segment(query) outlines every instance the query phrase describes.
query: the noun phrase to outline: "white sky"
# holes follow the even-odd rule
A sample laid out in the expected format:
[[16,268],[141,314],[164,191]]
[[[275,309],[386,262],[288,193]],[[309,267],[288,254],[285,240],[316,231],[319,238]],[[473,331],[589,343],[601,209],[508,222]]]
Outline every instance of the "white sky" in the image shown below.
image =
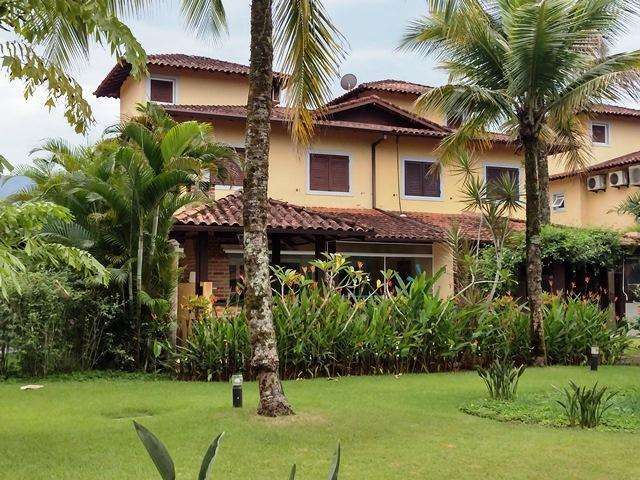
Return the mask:
[[[438,86],[446,81],[446,76],[434,67],[436,63],[413,54],[398,53],[395,49],[408,21],[426,12],[424,0],[325,0],[328,10],[350,43],[350,51],[341,73],[355,73],[359,81],[369,81],[387,78],[396,78]],[[25,102],[20,84],[8,82],[6,75],[0,73],[0,96],[3,113],[0,117],[0,151],[15,165],[29,162],[28,152],[47,138],[62,137],[74,143],[87,143],[97,139],[105,127],[116,122],[118,114],[118,99],[95,99],[92,92],[116,61],[108,53],[96,47],[92,51],[89,60],[78,65],[73,73],[83,87],[86,97],[93,107],[96,123],[86,137],[78,135],[66,123],[60,109],[55,109],[50,112],[42,105],[42,97],[35,97]],[[225,0],[229,21],[229,35],[216,45],[200,40],[185,32],[179,17],[177,0],[167,0],[140,19],[132,19],[127,22],[148,53],[183,53],[203,55],[243,63],[248,63],[249,27],[249,0]],[[640,25],[630,26],[631,32],[623,38],[616,50],[628,50],[640,48]],[[335,94],[341,93],[336,81]]]

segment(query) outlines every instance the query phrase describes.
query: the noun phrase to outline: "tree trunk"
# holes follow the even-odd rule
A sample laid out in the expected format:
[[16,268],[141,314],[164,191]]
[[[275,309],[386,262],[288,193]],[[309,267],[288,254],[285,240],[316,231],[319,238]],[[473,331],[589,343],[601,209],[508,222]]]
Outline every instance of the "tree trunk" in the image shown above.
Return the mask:
[[141,299],[143,263],[144,241],[144,223],[142,219],[139,219],[138,240],[138,244],[136,266],[136,292],[135,307],[136,329],[136,353],[135,362],[136,368],[140,369],[141,361]]
[[525,158],[526,204],[526,268],[528,299],[531,321],[531,333],[532,351],[537,363],[546,364],[546,349],[544,335],[544,321],[542,311],[542,282],[541,239],[540,233],[541,227],[541,193],[539,187],[539,177],[538,172],[539,158],[542,154],[542,147],[539,139],[534,135],[523,137],[523,143]]
[[550,223],[550,207],[549,182],[548,157],[546,153],[541,153],[538,158],[537,162],[538,166],[538,178],[540,197],[540,220],[542,225],[546,225]]
[[270,144],[270,121],[273,74],[273,45],[272,0],[253,0],[251,4],[251,42],[248,108],[247,115],[245,175],[243,186],[244,206],[243,217],[244,227],[245,307],[251,336],[252,354],[251,364],[258,378],[260,400],[257,414],[267,416],[290,415],[293,411],[284,394],[278,373],[279,361],[273,320],[267,233],[267,212],[268,160]]

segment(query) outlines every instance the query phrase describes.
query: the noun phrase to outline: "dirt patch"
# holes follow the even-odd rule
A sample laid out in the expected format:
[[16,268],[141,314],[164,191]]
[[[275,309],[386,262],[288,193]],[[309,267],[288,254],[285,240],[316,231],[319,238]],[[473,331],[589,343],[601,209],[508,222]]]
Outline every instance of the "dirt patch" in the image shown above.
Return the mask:
[[250,421],[261,425],[279,427],[302,425],[323,425],[329,423],[328,419],[324,415],[317,413],[303,412],[295,415],[272,418],[253,415],[250,417]]

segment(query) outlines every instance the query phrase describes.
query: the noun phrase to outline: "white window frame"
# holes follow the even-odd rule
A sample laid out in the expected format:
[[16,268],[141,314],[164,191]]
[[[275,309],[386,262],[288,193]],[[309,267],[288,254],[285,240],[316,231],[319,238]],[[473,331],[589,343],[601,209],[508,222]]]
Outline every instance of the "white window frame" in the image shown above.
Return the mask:
[[[611,127],[610,123],[606,122],[590,122],[589,126],[592,144],[596,146],[610,146],[611,138]],[[605,143],[597,142],[593,139],[593,126],[601,126],[605,127]]]
[[[562,212],[566,211],[566,196],[564,192],[553,192],[551,198],[551,208],[553,212]],[[560,197],[558,196],[562,196],[562,201],[563,205],[562,207],[558,207],[554,205],[557,197]]]
[[438,163],[436,159],[427,157],[415,158],[417,157],[403,157],[401,160],[400,186],[401,190],[400,194],[402,199],[410,200],[433,201],[444,201],[444,178],[442,165],[440,168],[439,176],[440,186],[440,196],[407,195],[405,193],[405,175],[406,171],[405,162],[413,162],[434,164]]
[[524,169],[520,166],[505,162],[483,162],[483,180],[486,185],[487,181],[487,167],[507,168],[512,169],[517,169],[519,172],[518,183],[518,187],[519,197],[523,199],[525,191],[524,188],[525,187],[524,180]]
[[[243,189],[243,186],[229,185],[218,184],[214,184],[213,187],[215,190],[219,190],[238,191]],[[233,149],[240,148],[245,148],[245,144],[229,144],[228,146]]]
[[[176,77],[160,75],[154,75],[149,75],[147,82],[147,98],[154,103],[162,105],[174,105],[179,104],[178,99],[178,78]],[[172,92],[173,102],[166,102],[152,101],[151,98],[151,81],[154,80],[168,81],[172,82],[173,88]]]
[[[319,195],[342,196],[353,196],[353,159],[351,154],[343,151],[335,151],[318,149],[308,150],[306,157],[306,193],[310,195]],[[348,158],[349,191],[345,192],[330,191],[312,190],[310,183],[310,172],[311,154],[343,156]]]

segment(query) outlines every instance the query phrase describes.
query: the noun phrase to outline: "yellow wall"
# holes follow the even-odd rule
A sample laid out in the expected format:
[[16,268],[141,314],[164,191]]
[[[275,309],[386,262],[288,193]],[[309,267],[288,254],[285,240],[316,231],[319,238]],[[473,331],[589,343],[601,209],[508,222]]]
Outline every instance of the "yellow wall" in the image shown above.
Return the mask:
[[[166,77],[176,80],[176,97],[174,103],[189,105],[209,104],[222,105],[246,105],[248,94],[248,77],[244,75],[228,74],[217,72],[198,72],[190,71],[186,73],[182,70],[173,68],[162,68],[150,66],[152,76]],[[135,112],[135,104],[149,100],[149,80],[145,78],[135,81],[129,76],[121,88],[120,97],[121,118],[125,118]]]
[[[590,126],[592,122],[609,124],[609,145],[592,145],[591,150],[592,157],[588,160],[590,165],[613,159],[640,150],[640,119],[636,119],[616,116],[606,116],[600,115],[589,117],[583,116],[581,119],[590,135]],[[551,174],[566,171],[566,166],[561,156],[551,157],[549,163],[549,168]]]
[[583,226],[624,229],[637,225],[633,216],[627,214],[622,215],[615,212],[618,206],[630,195],[638,191],[639,187],[634,186],[618,188],[609,187],[605,190],[596,193],[587,190],[585,176],[576,175],[568,178],[550,182],[550,194],[565,192],[565,212],[551,212],[551,222],[555,223],[573,226]]
[[[350,182],[352,191],[347,194],[322,194],[308,191],[308,151],[297,152],[291,142],[289,132],[282,126],[274,125],[272,132],[270,163],[269,195],[273,198],[304,206],[312,206],[346,208],[372,208],[372,185],[371,144],[380,138],[380,134],[364,133],[339,130],[320,131],[309,151],[316,153],[328,153],[348,155],[351,160]],[[442,175],[442,199],[407,199],[400,195],[402,159],[414,159],[435,160],[434,151],[437,145],[437,139],[400,137],[396,150],[396,137],[389,137],[378,145],[376,163],[376,206],[385,210],[445,213],[460,213],[464,207],[460,190],[461,177],[455,173],[455,166],[444,167]],[[214,125],[214,136],[219,140],[233,146],[241,146],[244,142],[244,126],[243,121],[215,120]],[[520,167],[520,158],[503,146],[484,153],[477,163],[477,174],[484,175],[484,164]],[[524,173],[521,167],[520,175],[522,192],[524,192]],[[225,195],[229,190],[218,192]]]

